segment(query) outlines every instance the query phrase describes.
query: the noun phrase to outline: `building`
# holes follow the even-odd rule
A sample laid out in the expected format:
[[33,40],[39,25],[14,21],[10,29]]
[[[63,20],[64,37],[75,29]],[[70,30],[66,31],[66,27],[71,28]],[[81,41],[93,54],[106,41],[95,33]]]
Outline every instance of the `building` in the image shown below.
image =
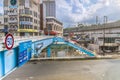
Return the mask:
[[56,4],[55,0],[43,0],[43,4],[45,4],[46,8],[46,17],[56,17]]
[[64,29],[64,36],[69,36],[69,34],[73,33],[71,34],[75,34],[73,35],[76,36],[80,39],[78,40],[83,39],[80,37],[84,36],[88,36],[89,38],[89,39],[93,42],[91,43],[95,45],[93,46],[94,45],[90,46],[95,48],[93,49],[97,48],[94,46],[97,46],[98,47],[97,51],[98,49],[98,52],[108,52],[119,51],[120,49],[120,21],[116,21],[118,22],[114,22],[105,24],[94,25],[88,26],[81,25],[83,26],[68,28]]
[[40,31],[40,1],[38,0],[4,0],[4,27],[8,32],[12,33],[17,36],[35,36],[39,35]]
[[52,35],[63,36],[63,24],[55,18],[53,17],[46,17],[46,24],[47,28],[46,26],[44,33],[45,32],[46,35]]
[[0,37],[3,36],[4,36],[4,18],[2,14],[0,14]]
[[40,24],[40,30],[44,31],[44,30],[46,27],[46,8],[45,4],[41,3],[40,6],[40,21],[41,19]]
[[63,25],[58,19],[57,21],[56,14],[56,4],[55,0],[43,0],[43,5],[45,5],[45,7],[43,7],[44,11],[45,11],[46,19],[46,28],[44,28],[44,33],[47,35],[54,35],[63,36]]

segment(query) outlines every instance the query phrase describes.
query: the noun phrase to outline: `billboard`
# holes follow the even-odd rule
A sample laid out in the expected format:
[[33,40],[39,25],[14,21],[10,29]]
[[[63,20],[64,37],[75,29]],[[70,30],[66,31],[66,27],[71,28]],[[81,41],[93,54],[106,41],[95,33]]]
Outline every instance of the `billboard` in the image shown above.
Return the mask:
[[19,48],[18,61],[18,67],[22,66],[23,65],[29,60],[30,60],[32,52],[32,47],[31,49],[32,45],[32,41],[28,41],[20,43],[19,44]]

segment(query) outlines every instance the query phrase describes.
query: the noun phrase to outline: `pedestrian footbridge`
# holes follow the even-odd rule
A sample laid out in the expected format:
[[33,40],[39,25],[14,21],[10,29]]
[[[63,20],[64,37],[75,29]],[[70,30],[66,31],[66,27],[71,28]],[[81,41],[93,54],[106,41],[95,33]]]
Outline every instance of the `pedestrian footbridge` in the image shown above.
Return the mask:
[[46,36],[43,36],[39,37],[24,37],[26,38],[20,37],[15,37],[15,40],[13,49],[9,50],[6,49],[4,45],[4,38],[1,40],[0,45],[0,79],[1,79],[5,76],[7,75],[15,69],[16,69],[22,66],[23,65],[32,58],[33,54],[34,55],[36,56],[40,54],[43,49],[47,48],[47,57],[50,57],[51,55],[51,50],[50,45],[57,44],[60,42],[72,47],[79,51],[84,53],[88,55],[89,56],[93,56],[91,57],[95,56],[94,52],[91,51],[79,45],[72,43],[69,41],[65,40],[65,39],[60,37]]
[[81,46],[79,44],[73,43],[70,41],[63,39],[65,38],[55,37],[54,39],[54,43],[61,42],[63,42],[63,44],[67,44],[67,45],[72,47],[76,49],[77,50],[78,50],[83,53],[88,55],[89,56],[95,56],[95,53],[89,50],[88,49]]

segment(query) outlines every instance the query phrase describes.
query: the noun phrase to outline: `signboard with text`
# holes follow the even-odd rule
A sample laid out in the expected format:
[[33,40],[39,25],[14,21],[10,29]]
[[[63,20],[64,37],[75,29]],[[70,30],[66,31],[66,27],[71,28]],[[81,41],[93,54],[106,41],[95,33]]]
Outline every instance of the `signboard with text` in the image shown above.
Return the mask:
[[23,65],[29,60],[30,60],[32,52],[31,48],[32,50],[31,46],[32,48],[32,41],[26,41],[28,42],[23,42],[19,44],[19,48],[18,61],[18,65],[19,67]]

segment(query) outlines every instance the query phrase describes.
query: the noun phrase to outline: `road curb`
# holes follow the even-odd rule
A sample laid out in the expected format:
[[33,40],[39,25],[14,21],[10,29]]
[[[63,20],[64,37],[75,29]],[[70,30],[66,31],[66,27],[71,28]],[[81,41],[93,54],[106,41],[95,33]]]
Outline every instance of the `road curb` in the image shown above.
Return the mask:
[[75,60],[94,60],[107,59],[116,59],[120,58],[120,56],[97,56],[93,57],[57,57],[43,58],[33,58],[29,61],[31,62],[38,61],[62,61]]

